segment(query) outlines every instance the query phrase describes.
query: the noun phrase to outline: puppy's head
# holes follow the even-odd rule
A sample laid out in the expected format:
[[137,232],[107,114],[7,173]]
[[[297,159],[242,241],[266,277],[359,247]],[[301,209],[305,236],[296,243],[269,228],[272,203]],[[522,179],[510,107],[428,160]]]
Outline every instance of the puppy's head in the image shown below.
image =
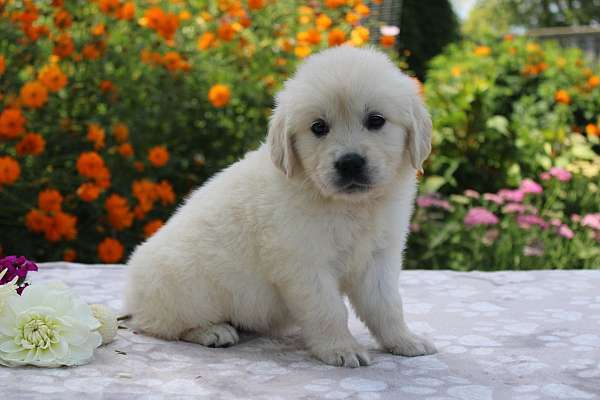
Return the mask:
[[370,48],[362,49],[343,46],[326,50],[307,59],[276,97],[276,105],[271,120],[267,139],[274,164],[289,177],[300,175],[312,183],[323,196],[351,200],[363,199],[383,193],[405,168],[419,169],[431,150],[431,120],[419,95],[416,83],[402,72],[382,53]]

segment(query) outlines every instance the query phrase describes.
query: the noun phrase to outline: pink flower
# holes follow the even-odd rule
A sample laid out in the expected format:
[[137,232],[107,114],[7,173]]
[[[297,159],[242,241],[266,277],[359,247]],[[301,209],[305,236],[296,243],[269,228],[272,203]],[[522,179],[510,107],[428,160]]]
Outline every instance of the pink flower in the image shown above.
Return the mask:
[[557,167],[553,167],[549,170],[549,174],[559,180],[559,181],[566,182],[571,180],[572,176],[570,172],[562,168]]
[[503,198],[496,194],[490,193],[484,193],[483,197],[484,199],[485,200],[493,202],[499,205],[503,204],[504,202]]
[[546,181],[551,179],[551,177],[550,173],[546,172],[544,172],[540,174],[540,179]]
[[448,201],[437,198],[433,196],[419,196],[416,201],[418,206],[422,208],[430,208],[432,207],[437,208],[441,208],[447,210],[452,210],[452,207]]
[[589,226],[591,228],[596,230],[600,230],[600,213],[596,213],[594,214],[589,214],[585,215],[581,221],[581,225],[585,226]]
[[531,227],[536,225],[542,227],[540,228],[545,229],[548,227],[548,223],[542,218],[536,215],[528,214],[525,214],[517,216],[517,222],[521,228],[525,229],[529,229]]
[[577,214],[572,214],[570,218],[571,218],[571,221],[577,223],[581,221],[581,216]]
[[494,225],[499,222],[498,218],[493,213],[486,209],[481,207],[477,207],[470,209],[464,218],[464,224],[468,226],[481,225]]
[[560,219],[558,218],[552,218],[550,221],[550,225],[555,226],[553,227],[558,227],[562,225],[562,223]]
[[503,189],[498,192],[498,195],[504,200],[514,202],[521,202],[524,198],[525,192],[519,189],[515,190]]
[[476,191],[471,189],[468,189],[464,191],[464,195],[467,197],[475,199],[479,199],[480,195],[479,192]]
[[508,214],[513,213],[518,213],[520,214],[525,212],[526,210],[526,206],[520,203],[507,203],[502,209],[503,212]]
[[523,192],[524,193],[537,194],[541,194],[543,191],[543,187],[536,182],[530,179],[524,179],[521,183],[519,190]]
[[559,227],[558,232],[559,235],[566,238],[570,240],[571,239],[574,237],[574,233],[573,232],[568,226],[563,224]]

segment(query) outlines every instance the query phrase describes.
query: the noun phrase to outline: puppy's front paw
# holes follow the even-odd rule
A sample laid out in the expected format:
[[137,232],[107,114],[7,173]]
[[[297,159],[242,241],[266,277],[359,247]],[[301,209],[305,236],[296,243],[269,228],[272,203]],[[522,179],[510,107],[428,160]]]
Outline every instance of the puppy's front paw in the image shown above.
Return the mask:
[[228,347],[235,344],[240,340],[236,329],[232,326],[226,323],[222,323],[205,328],[195,328],[190,330],[183,335],[181,339],[188,342],[197,343],[209,347]]
[[361,366],[366,366],[370,364],[370,360],[367,350],[358,345],[353,346],[331,349],[313,350],[313,355],[325,363],[330,365],[351,368],[355,368]]
[[411,333],[406,333],[397,339],[396,343],[386,346],[386,349],[391,353],[397,355],[412,357],[416,356],[429,355],[433,354],[437,352],[435,345],[430,340]]

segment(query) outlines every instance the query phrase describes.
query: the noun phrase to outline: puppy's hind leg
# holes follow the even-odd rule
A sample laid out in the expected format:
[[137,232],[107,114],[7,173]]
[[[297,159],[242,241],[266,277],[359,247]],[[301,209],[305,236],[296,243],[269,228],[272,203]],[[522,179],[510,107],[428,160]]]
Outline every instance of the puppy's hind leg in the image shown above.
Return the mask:
[[239,337],[236,329],[228,323],[221,323],[219,324],[211,325],[207,327],[197,327],[187,331],[181,338],[181,340],[199,344],[209,347],[228,347],[237,344],[239,341]]

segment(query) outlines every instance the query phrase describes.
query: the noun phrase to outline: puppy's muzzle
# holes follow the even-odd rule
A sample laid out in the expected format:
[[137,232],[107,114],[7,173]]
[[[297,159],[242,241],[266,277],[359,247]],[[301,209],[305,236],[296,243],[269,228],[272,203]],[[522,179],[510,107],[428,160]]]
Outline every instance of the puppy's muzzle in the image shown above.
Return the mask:
[[336,185],[340,188],[341,191],[348,193],[368,190],[370,187],[370,182],[367,165],[367,159],[358,153],[346,153],[335,161],[334,165],[337,175]]

